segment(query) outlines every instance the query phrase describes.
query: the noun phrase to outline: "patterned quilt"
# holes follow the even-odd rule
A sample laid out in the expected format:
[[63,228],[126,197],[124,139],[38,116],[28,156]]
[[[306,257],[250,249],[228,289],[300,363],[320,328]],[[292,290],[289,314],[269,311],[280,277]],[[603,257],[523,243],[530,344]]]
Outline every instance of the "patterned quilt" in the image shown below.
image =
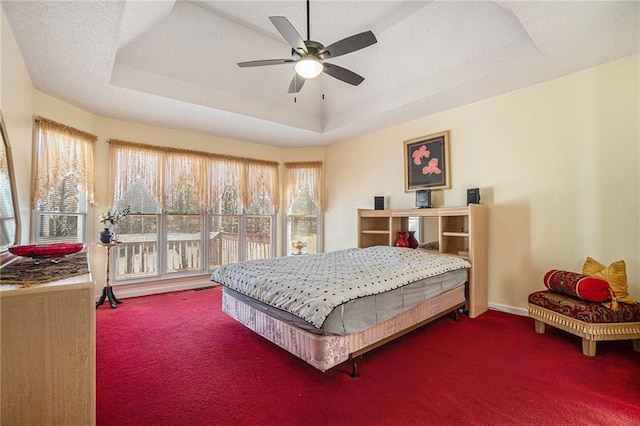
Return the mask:
[[295,315],[320,329],[328,315],[338,306],[351,300],[392,290],[416,281],[445,273],[449,271],[471,267],[470,263],[463,259],[452,256],[436,255],[420,250],[381,246],[362,249],[350,249],[332,252],[247,261],[222,266],[213,271],[211,280],[267,304]]

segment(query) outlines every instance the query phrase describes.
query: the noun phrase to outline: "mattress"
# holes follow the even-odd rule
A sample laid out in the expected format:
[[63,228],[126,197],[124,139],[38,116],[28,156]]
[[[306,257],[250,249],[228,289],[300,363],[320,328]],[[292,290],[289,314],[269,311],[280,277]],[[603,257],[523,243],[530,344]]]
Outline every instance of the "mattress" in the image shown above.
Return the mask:
[[[460,285],[465,281],[470,263],[458,257],[431,254],[421,250],[381,246],[360,249],[352,249],[318,254],[246,261],[222,266],[213,271],[211,279],[236,292],[270,306],[262,308],[271,315],[279,315],[279,311],[293,315],[312,326],[321,333],[347,334],[370,326],[392,316],[442,290]],[[344,310],[347,303],[351,303],[354,312],[367,312],[369,318],[351,317],[345,322]],[[444,280],[436,279],[434,288],[427,285],[428,279],[441,276]],[[399,290],[394,296],[385,293]],[[460,271],[464,272],[449,275],[449,272]],[[408,286],[419,283],[413,290]],[[285,315],[284,320],[291,320]]]
[[468,269],[459,269],[423,279],[383,293],[370,295],[349,301],[335,308],[327,317],[322,326],[318,328],[295,315],[277,308],[273,307],[224,286],[223,291],[255,309],[286,323],[314,334],[325,335],[345,335],[361,331],[376,325],[410,309],[427,300],[459,286],[464,286],[468,278]]

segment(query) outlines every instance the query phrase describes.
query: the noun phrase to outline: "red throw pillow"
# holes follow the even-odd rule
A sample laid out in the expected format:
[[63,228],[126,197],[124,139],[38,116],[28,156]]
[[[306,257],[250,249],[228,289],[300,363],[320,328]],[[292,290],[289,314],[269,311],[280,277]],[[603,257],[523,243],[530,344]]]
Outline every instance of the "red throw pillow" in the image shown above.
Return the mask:
[[553,269],[544,274],[544,284],[549,290],[580,298],[592,302],[603,302],[611,297],[611,289],[609,283],[605,280],[600,278],[588,276],[572,272]]

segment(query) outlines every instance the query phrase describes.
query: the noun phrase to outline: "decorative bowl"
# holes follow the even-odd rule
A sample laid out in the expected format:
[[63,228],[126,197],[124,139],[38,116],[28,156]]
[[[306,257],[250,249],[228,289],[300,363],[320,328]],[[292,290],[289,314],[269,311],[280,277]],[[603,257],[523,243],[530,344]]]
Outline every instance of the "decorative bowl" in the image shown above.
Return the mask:
[[52,244],[28,245],[13,246],[8,248],[9,252],[17,256],[33,258],[35,263],[39,263],[41,259],[50,259],[54,263],[58,263],[60,258],[81,251],[84,247],[84,243],[56,243]]
[[292,242],[292,246],[296,249],[297,249],[297,253],[293,253],[296,254],[302,254],[302,249],[306,247],[308,243],[300,241],[295,241],[297,242]]

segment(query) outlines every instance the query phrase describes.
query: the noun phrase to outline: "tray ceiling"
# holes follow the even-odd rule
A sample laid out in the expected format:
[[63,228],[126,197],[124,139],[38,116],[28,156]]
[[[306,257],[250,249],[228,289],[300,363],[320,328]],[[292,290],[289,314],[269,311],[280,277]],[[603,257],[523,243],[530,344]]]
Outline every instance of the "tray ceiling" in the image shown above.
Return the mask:
[[99,115],[284,147],[322,146],[575,72],[593,66],[640,52],[640,2],[568,2],[310,1],[310,38],[326,45],[356,33],[372,29],[378,40],[375,45],[329,61],[366,77],[362,85],[354,87],[324,75],[308,81],[298,95],[286,93],[294,72],[292,64],[240,69],[235,63],[261,59],[290,58],[290,48],[270,22],[268,16],[286,16],[306,40],[306,1],[2,1],[2,6],[36,89]]

